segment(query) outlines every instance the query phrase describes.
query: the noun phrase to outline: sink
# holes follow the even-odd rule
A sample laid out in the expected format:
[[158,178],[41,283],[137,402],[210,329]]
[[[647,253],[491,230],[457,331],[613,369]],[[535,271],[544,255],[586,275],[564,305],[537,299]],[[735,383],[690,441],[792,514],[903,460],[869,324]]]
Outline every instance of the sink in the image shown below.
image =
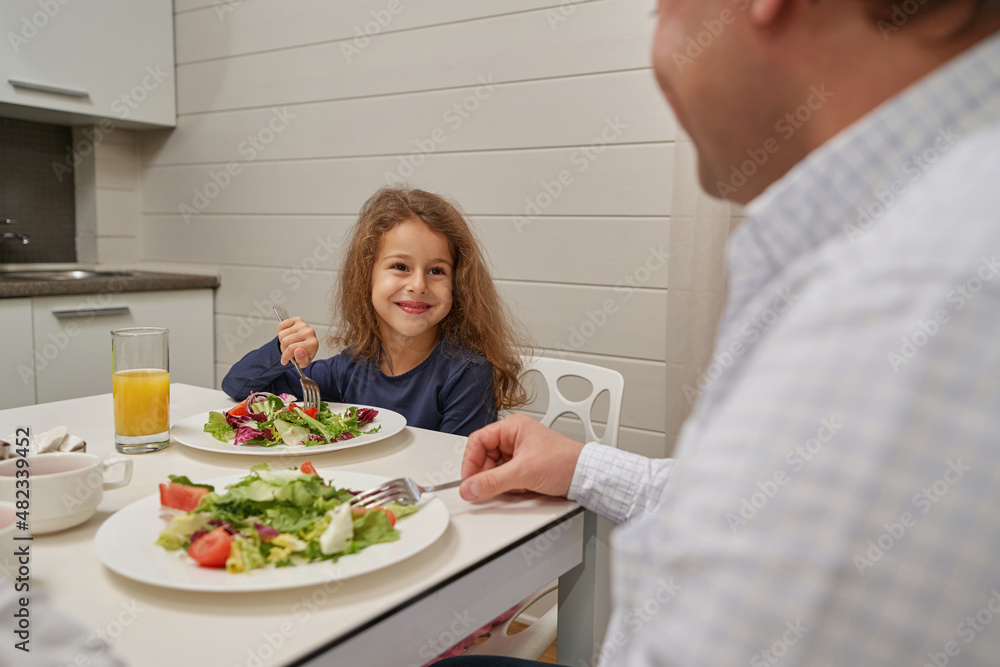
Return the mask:
[[0,272],[0,280],[33,280],[56,281],[71,281],[94,278],[107,277],[130,277],[135,274],[125,272],[82,270],[37,270],[35,271],[22,271]]

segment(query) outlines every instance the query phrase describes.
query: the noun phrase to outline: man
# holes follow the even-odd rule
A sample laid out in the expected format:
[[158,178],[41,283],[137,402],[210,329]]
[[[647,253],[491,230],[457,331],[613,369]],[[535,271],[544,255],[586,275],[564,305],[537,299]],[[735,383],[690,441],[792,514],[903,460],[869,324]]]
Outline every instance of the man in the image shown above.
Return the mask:
[[[991,198],[1000,178],[1000,1],[988,0],[662,0],[653,56],[659,84],[698,149],[701,184],[710,193],[748,204],[748,218],[729,241],[729,299],[705,386],[679,438],[675,460],[656,461],[592,444],[582,446],[523,417],[508,418],[471,435],[463,464],[462,497],[477,501],[514,488],[568,497],[622,525],[612,538],[614,610],[599,664],[620,665],[930,665],[995,663],[1000,653],[1000,210]],[[655,613],[637,615],[667,581],[678,592]],[[711,24],[715,38],[698,52],[686,47]],[[468,659],[443,664],[516,664]]]

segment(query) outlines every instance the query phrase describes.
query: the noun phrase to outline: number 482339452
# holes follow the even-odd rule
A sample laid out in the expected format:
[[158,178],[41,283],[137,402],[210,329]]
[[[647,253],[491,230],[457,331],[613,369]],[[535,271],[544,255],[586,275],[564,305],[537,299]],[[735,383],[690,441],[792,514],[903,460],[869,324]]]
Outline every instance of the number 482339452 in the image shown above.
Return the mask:
[[29,498],[29,481],[30,473],[28,455],[30,430],[24,427],[16,429],[15,453],[17,457],[16,484],[17,489],[16,493],[17,499],[15,504],[16,510],[16,515],[20,525],[28,520]]

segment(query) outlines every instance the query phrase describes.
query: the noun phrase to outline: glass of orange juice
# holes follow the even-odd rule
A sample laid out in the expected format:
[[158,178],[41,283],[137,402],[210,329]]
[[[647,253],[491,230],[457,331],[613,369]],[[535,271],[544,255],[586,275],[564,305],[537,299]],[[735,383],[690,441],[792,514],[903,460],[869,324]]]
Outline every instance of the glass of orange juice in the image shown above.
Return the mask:
[[169,445],[169,396],[168,329],[143,327],[112,330],[112,382],[115,428],[115,445],[118,452],[132,454],[160,451]]

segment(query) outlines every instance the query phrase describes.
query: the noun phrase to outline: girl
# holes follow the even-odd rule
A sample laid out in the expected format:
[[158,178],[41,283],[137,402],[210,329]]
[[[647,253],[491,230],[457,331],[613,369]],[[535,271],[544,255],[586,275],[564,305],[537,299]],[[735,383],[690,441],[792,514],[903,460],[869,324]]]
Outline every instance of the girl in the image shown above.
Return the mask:
[[311,363],[320,346],[314,330],[297,316],[280,322],[277,339],[248,354],[231,369],[221,384],[224,392],[240,401],[252,391],[300,393],[298,374],[285,364],[295,362],[320,386],[323,400],[383,407],[403,414],[411,426],[465,435],[496,420],[498,412],[526,404],[527,396],[518,379],[523,367],[517,350],[524,342],[496,291],[479,246],[462,214],[444,198],[418,189],[383,188],[363,205],[344,258],[335,302],[336,322],[329,343],[346,348],[339,355]]

